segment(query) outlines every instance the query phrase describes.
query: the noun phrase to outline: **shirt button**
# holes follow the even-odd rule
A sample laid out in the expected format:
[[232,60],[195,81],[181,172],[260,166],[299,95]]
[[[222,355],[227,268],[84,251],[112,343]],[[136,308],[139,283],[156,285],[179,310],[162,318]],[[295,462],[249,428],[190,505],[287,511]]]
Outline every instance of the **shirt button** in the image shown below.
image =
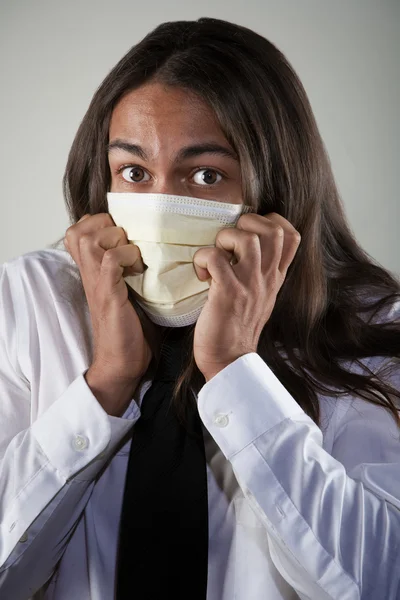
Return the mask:
[[214,423],[219,427],[225,427],[228,425],[229,421],[229,417],[225,414],[219,414],[214,417]]
[[84,450],[88,447],[89,443],[88,439],[84,436],[79,435],[75,437],[73,444],[75,450],[80,451]]
[[23,543],[27,541],[28,539],[28,535],[26,531],[21,537],[19,540],[19,542]]

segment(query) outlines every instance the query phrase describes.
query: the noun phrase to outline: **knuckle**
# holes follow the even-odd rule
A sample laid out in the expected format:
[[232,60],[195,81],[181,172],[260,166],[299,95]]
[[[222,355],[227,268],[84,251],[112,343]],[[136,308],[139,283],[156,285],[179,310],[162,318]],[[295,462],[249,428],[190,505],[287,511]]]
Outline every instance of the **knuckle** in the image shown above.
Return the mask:
[[279,238],[283,236],[284,234],[284,230],[282,226],[278,224],[273,224],[272,226],[272,230],[275,237]]
[[73,226],[68,227],[65,233],[65,238],[69,241],[70,241],[74,238],[75,232],[75,225],[71,225]]
[[240,226],[244,226],[253,222],[255,214],[247,213],[242,215],[241,215],[239,219],[238,220],[238,225],[240,222]]
[[79,242],[79,248],[85,250],[92,244],[92,236],[89,234],[85,233],[80,236],[79,239],[78,244]]
[[222,241],[231,235],[231,230],[227,228],[226,228],[219,231],[216,236],[216,243],[218,243]]
[[120,226],[115,226],[121,238],[122,239],[126,240],[127,238],[127,236],[124,228]]
[[260,242],[259,235],[255,233],[251,232],[246,232],[247,234],[247,243],[252,245],[258,247]]
[[293,230],[292,235],[293,235],[293,239],[296,244],[300,244],[301,240],[301,235],[297,230]]

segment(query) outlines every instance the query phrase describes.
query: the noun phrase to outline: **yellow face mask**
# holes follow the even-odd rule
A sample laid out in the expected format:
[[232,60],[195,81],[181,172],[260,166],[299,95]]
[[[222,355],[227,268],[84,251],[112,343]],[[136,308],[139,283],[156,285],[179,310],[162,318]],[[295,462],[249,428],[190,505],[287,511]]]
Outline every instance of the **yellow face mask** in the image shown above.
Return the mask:
[[153,322],[160,325],[172,327],[179,327],[193,324],[197,319],[207,299],[210,281],[203,282],[198,279],[193,264],[193,257],[200,248],[214,246],[216,237],[220,230],[227,227],[234,227],[241,214],[251,211],[250,207],[243,204],[232,204],[189,197],[147,193],[114,193],[109,192],[107,196],[109,212],[117,226],[122,227],[125,231],[129,242],[139,247],[144,262],[148,268],[142,275],[128,276],[124,280],[138,293],[137,301]]

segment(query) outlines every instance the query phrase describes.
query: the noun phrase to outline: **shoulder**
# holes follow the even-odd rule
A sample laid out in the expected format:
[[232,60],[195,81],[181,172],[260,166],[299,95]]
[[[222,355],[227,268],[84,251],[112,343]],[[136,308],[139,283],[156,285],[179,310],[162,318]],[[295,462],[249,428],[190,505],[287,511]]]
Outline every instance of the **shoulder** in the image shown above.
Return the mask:
[[[384,406],[367,400],[355,394],[348,393],[337,397],[319,396],[320,414],[324,449],[341,461],[348,468],[360,462],[399,462],[400,442],[400,431],[392,413]],[[382,363],[390,364],[389,374],[385,377],[386,381],[400,390],[400,367],[392,361],[378,357],[370,360],[368,365],[365,364],[367,359],[363,359],[357,371],[363,374],[367,372],[379,373],[383,371]],[[395,403],[399,407],[397,398],[392,398]],[[365,460],[360,461],[363,455]]]
[[32,336],[42,333],[63,334],[70,328],[74,328],[87,317],[88,309],[86,299],[78,267],[65,249],[50,248],[27,253],[0,265],[0,330],[0,336],[7,339],[18,339],[20,349],[32,343]]
[[42,361],[51,362],[56,360],[57,355],[62,356],[65,363],[67,357],[81,367],[91,343],[90,315],[78,268],[67,251],[60,248],[50,248],[28,253],[0,265],[0,342],[15,368],[20,370],[28,381],[33,381],[35,377],[39,378],[38,369]]
[[[399,442],[399,431],[392,414],[381,405],[366,400],[356,394],[349,393],[332,396],[319,395],[319,402],[321,418],[321,427],[326,437],[326,446],[331,449],[335,440],[346,430],[359,427],[366,432],[376,430],[386,431],[387,435],[392,434]],[[378,378],[400,391],[400,360],[396,357],[392,357],[376,355],[352,360],[344,360],[339,363],[346,370],[355,374],[372,376]],[[361,314],[361,318],[372,325],[384,325],[398,324],[400,320],[400,294],[378,304],[372,309]],[[370,298],[368,304],[372,305],[380,299]],[[398,399],[394,398],[394,402],[398,403]]]
[[24,254],[0,265],[0,290],[1,306],[4,311],[12,304],[17,311],[20,304],[24,304],[27,300],[39,302],[46,304],[50,302],[66,300],[77,293],[82,295],[83,291],[78,268],[69,254],[61,245],[56,248],[49,248]]
[[20,276],[30,279],[35,279],[35,277],[40,276],[52,275],[69,266],[73,266],[77,269],[76,265],[70,255],[61,244],[54,247],[48,248],[26,253],[3,263],[0,267],[1,271],[12,277]]

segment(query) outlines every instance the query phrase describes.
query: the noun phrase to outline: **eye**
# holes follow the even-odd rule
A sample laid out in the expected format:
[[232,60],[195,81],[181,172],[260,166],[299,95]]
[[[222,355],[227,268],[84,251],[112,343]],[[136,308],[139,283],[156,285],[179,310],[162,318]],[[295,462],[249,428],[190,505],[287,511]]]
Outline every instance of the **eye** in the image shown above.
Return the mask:
[[222,177],[218,172],[212,169],[201,169],[194,174],[193,179],[196,184],[203,185],[212,185],[221,181]]
[[144,181],[148,181],[150,178],[149,174],[141,167],[134,166],[130,166],[122,169],[122,175],[123,179],[129,182],[137,182],[139,183]]

